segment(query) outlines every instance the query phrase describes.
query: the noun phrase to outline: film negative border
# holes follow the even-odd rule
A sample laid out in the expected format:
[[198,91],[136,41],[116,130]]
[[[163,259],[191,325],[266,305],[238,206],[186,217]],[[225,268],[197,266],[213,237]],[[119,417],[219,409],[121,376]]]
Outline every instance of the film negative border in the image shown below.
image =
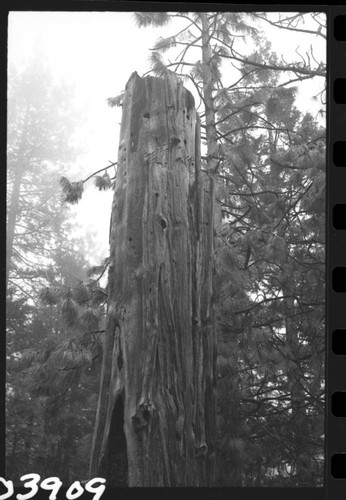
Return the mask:
[[326,403],[326,496],[327,500],[338,500],[346,497],[346,8],[333,6],[329,9],[328,22],[328,66],[329,70],[328,87],[328,129],[329,133],[327,166],[327,184],[328,188],[327,201],[327,319],[327,355],[326,378],[327,382]]
[[[332,6],[326,9],[328,16],[328,66],[329,70],[328,89],[328,125],[329,135],[328,158],[328,206],[327,235],[328,239],[327,270],[328,317],[326,337],[327,341],[327,366],[326,371],[327,381],[326,410],[326,499],[331,500],[338,500],[345,498],[346,488],[346,418],[345,414],[346,400],[346,259],[346,8],[342,6]],[[254,496],[249,492],[235,488],[229,496],[221,493],[210,493],[207,497],[222,500],[230,496],[253,498],[277,498],[282,496],[282,488],[279,492],[264,488]],[[296,498],[303,498],[304,490],[288,492]],[[159,490],[157,497],[163,493],[169,496],[168,492]],[[306,499],[318,497],[306,495]],[[315,10],[320,10],[317,5]]]

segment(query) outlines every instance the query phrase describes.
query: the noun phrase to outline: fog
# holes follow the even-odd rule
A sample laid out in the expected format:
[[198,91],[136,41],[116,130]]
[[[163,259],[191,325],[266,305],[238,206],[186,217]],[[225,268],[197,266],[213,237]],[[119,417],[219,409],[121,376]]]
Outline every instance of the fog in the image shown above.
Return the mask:
[[[185,19],[177,19],[172,23],[163,27],[138,28],[134,21],[132,12],[11,12],[9,16],[8,62],[21,70],[32,54],[39,53],[43,64],[49,68],[56,82],[64,82],[73,87],[75,106],[85,110],[84,118],[78,125],[74,140],[80,147],[79,157],[67,164],[70,181],[77,181],[117,160],[117,148],[121,118],[121,108],[110,108],[107,104],[107,98],[118,95],[124,88],[132,72],[137,71],[141,76],[150,69],[149,60],[150,50],[158,38],[169,36],[187,24]],[[85,186],[85,192],[80,202],[73,207],[78,223],[77,231],[82,235],[88,234],[93,237],[95,247],[90,258],[96,262],[108,253],[108,236],[112,191],[98,191],[90,180]],[[306,34],[277,29],[267,24],[251,22],[264,30],[275,51],[289,61],[299,59],[298,54],[304,54],[309,50],[312,38]],[[320,77],[306,82],[301,81],[297,102],[298,108],[316,114],[321,107],[320,99],[314,100],[313,96],[322,90],[324,83]],[[325,43],[320,37],[313,37],[313,52],[317,60],[325,60]],[[244,53],[248,53],[255,47],[251,38],[246,36],[241,41]],[[236,70],[231,66],[223,68],[224,80],[233,81]],[[194,87],[187,82],[186,86],[194,93]],[[272,13],[270,19],[276,19],[278,14]]]

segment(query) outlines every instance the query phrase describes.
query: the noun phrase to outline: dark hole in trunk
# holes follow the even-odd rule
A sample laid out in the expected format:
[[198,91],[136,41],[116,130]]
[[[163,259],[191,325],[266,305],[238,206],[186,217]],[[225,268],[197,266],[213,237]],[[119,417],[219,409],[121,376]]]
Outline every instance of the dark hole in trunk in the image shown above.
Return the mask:
[[127,456],[126,439],[124,429],[124,393],[117,398],[113,411],[110,429],[107,465],[107,476],[106,476],[108,485],[112,487],[128,487],[127,468],[128,470],[127,461]]

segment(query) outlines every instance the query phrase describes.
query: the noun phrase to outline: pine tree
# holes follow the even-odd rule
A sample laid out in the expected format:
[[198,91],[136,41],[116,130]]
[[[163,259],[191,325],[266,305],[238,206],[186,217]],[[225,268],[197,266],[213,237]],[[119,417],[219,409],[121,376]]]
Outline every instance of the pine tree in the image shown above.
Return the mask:
[[[71,88],[53,85],[51,74],[42,67],[42,60],[37,54],[20,74],[13,66],[9,70],[8,111],[8,210],[7,243],[7,385],[6,408],[7,430],[7,475],[16,482],[24,472],[31,469],[46,477],[58,475],[66,480],[74,473],[77,480],[86,466],[85,449],[79,456],[79,464],[70,462],[69,454],[76,456],[78,449],[78,439],[91,432],[97,400],[87,408],[88,402],[98,383],[97,359],[101,359],[99,334],[89,333],[89,339],[72,340],[76,334],[65,321],[72,311],[59,303],[72,287],[77,306],[81,291],[81,280],[85,279],[86,261],[76,249],[82,245],[72,234],[68,210],[60,203],[59,178],[73,158],[72,132],[79,115],[72,105]],[[88,292],[89,312],[85,303],[80,304],[80,321],[85,323],[101,304],[94,301],[99,287],[94,293]],[[94,381],[86,392],[86,375],[92,372]],[[74,417],[81,412],[80,419]]]
[[[273,392],[273,384],[278,385],[277,400],[270,414],[278,413],[285,420],[285,410],[288,422],[286,435],[290,437],[285,446],[288,452],[280,459],[291,467],[291,484],[313,485],[321,470],[313,464],[321,458],[320,423],[322,398],[321,371],[316,375],[315,386],[319,395],[314,411],[315,415],[311,420],[311,393],[305,382],[306,377],[313,379],[309,371],[318,359],[322,366],[323,326],[320,322],[323,317],[323,253],[324,139],[325,133],[308,114],[302,118],[293,105],[294,89],[280,89],[280,98],[274,106],[271,102],[273,92],[267,92],[267,102],[264,106],[267,132],[259,137],[253,136],[250,127],[242,131],[241,145],[232,156],[232,169],[224,171],[223,208],[229,218],[223,230],[230,248],[238,254],[239,267],[244,269],[246,277],[238,296],[246,290],[253,304],[226,305],[227,316],[244,315],[243,337],[259,338],[261,354],[255,349],[253,361],[249,355],[249,344],[247,340],[242,355],[249,367],[257,358],[258,363],[267,364],[264,353],[268,353],[268,371],[259,378],[255,370],[251,376],[252,393],[256,395],[258,385],[262,396],[257,399],[246,394],[245,416],[248,408],[255,403],[255,414],[250,410],[251,419],[256,420],[256,410],[265,408],[262,402]],[[302,326],[307,316],[309,322],[315,317],[320,327],[318,336],[308,338]],[[318,298],[310,300],[302,284],[307,282],[307,275],[318,288]],[[271,428],[278,442],[283,438],[280,419]],[[285,481],[284,473],[272,464],[271,469],[276,471],[272,481]],[[228,130],[238,126],[232,115],[231,122],[225,119],[222,125]],[[309,433],[316,434],[317,448],[307,445]],[[313,220],[314,230],[304,230]],[[310,365],[308,352],[315,353]],[[312,216],[306,206],[316,210]],[[267,335],[263,344],[261,330]],[[264,426],[258,421],[259,429]],[[301,352],[305,353],[301,362]],[[225,316],[221,320],[225,325]]]
[[71,110],[71,90],[65,86],[53,86],[51,74],[42,67],[41,61],[37,55],[20,74],[15,68],[9,68],[8,113],[8,147],[7,170],[8,174],[7,245],[6,287],[10,285],[19,291],[19,278],[21,282],[21,293],[31,294],[36,282],[41,281],[45,265],[50,263],[50,249],[56,247],[57,238],[59,238],[58,229],[66,225],[66,216],[63,210],[56,209],[60,204],[57,182],[61,173],[73,159],[74,147],[71,142],[73,129],[78,118],[77,110]]

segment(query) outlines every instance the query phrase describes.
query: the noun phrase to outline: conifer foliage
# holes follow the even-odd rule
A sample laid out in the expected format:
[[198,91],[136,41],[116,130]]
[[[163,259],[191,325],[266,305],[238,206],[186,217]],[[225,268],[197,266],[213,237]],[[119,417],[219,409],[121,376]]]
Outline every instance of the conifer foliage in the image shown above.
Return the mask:
[[6,316],[7,321],[6,440],[6,476],[17,484],[24,472],[35,471],[43,477],[58,476],[67,483],[72,478],[85,478],[96,403],[102,347],[102,331],[103,307],[107,294],[99,282],[98,270],[91,270],[90,276],[85,275],[88,264],[79,248],[84,245],[72,235],[69,210],[60,204],[59,177],[75,153],[71,140],[79,112],[72,107],[71,88],[54,85],[50,73],[42,67],[42,60],[36,56],[21,72],[9,68],[8,110],[8,163],[7,289]]

